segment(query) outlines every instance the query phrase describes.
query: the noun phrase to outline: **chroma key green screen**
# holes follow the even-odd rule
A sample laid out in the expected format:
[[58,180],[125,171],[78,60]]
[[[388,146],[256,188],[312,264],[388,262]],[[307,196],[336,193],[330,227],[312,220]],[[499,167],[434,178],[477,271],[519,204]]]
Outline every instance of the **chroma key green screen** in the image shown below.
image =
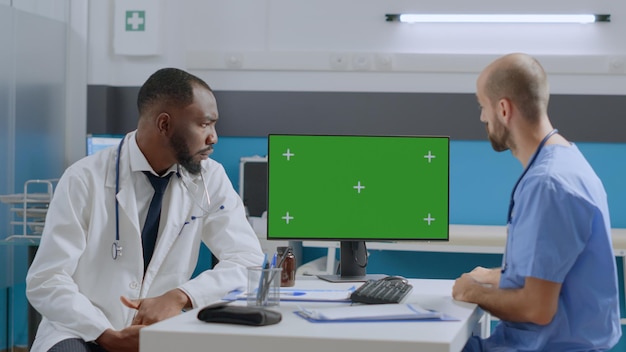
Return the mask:
[[449,136],[391,136],[295,135],[271,134],[268,138],[268,239],[385,240],[448,240],[449,210]]

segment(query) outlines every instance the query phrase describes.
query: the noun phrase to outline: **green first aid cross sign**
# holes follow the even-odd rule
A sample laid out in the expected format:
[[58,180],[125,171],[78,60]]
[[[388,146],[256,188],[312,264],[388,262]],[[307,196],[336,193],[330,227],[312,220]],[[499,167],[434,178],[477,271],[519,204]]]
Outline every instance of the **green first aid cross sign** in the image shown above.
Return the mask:
[[145,31],[145,11],[126,11],[125,20],[125,27],[126,31]]

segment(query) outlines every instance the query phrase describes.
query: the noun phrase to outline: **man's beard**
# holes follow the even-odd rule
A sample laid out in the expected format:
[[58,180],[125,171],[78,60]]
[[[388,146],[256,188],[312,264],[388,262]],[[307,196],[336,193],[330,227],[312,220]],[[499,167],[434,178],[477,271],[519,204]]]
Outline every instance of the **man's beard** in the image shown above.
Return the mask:
[[487,125],[487,131],[488,137],[492,145],[492,147],[495,151],[500,152],[505,151],[510,149],[509,143],[510,133],[508,129],[495,118],[494,118],[492,123],[494,132],[490,133]]
[[186,142],[186,138],[180,133],[174,133],[170,140],[170,145],[174,150],[176,159],[178,163],[192,175],[199,175],[202,169],[201,161],[194,161],[194,155],[190,154],[189,148]]

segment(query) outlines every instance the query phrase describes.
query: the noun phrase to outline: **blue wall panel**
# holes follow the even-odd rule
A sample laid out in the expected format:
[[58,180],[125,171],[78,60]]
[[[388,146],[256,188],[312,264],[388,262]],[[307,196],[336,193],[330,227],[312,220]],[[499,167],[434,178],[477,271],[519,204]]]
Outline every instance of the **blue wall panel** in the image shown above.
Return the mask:
[[[512,187],[523,170],[518,160],[508,151],[500,153],[494,152],[489,141],[454,141],[450,141],[450,223],[457,224],[504,225]],[[623,181],[626,177],[626,144],[618,143],[576,143],[603,182],[609,198],[609,204],[612,216],[612,226],[618,228],[626,228],[626,188]],[[239,175],[239,158],[257,155],[263,156],[267,155],[267,139],[259,137],[220,137],[212,158],[222,163],[235,188],[238,189]]]

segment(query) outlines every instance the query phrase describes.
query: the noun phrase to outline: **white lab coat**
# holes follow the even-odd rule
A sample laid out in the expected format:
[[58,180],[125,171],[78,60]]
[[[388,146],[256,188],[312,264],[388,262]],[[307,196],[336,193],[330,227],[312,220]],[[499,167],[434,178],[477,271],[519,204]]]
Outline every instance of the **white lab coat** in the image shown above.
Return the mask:
[[[260,265],[263,257],[258,239],[247,220],[241,199],[234,190],[221,164],[209,159],[203,162],[203,173],[210,198],[209,215],[195,220],[191,217],[205,214],[197,203],[203,200],[204,188],[200,177],[190,175],[181,168],[181,173],[189,189],[185,188],[180,178],[173,174],[164,196],[158,240],[150,263],[144,277],[140,222],[136,198],[140,192],[153,192],[148,182],[145,189],[136,189],[136,177],[146,177],[140,172],[131,172],[130,148],[136,148],[135,133],[131,132],[125,138],[121,154],[119,176],[119,232],[122,255],[113,261],[111,250],[115,237],[115,203],[117,146],[82,159],[68,168],[59,181],[49,208],[40,245],[27,276],[27,296],[31,304],[43,317],[31,351],[46,351],[59,341],[77,337],[92,342],[108,328],[119,330],[131,324],[135,311],[120,303],[120,295],[133,299],[157,296],[177,287],[187,293],[195,308],[204,306],[218,299],[230,290],[244,288],[246,281],[246,267]],[[201,240],[220,261],[214,269],[205,271],[191,281],[190,278],[196,266]],[[191,191],[197,199],[190,197]]]

